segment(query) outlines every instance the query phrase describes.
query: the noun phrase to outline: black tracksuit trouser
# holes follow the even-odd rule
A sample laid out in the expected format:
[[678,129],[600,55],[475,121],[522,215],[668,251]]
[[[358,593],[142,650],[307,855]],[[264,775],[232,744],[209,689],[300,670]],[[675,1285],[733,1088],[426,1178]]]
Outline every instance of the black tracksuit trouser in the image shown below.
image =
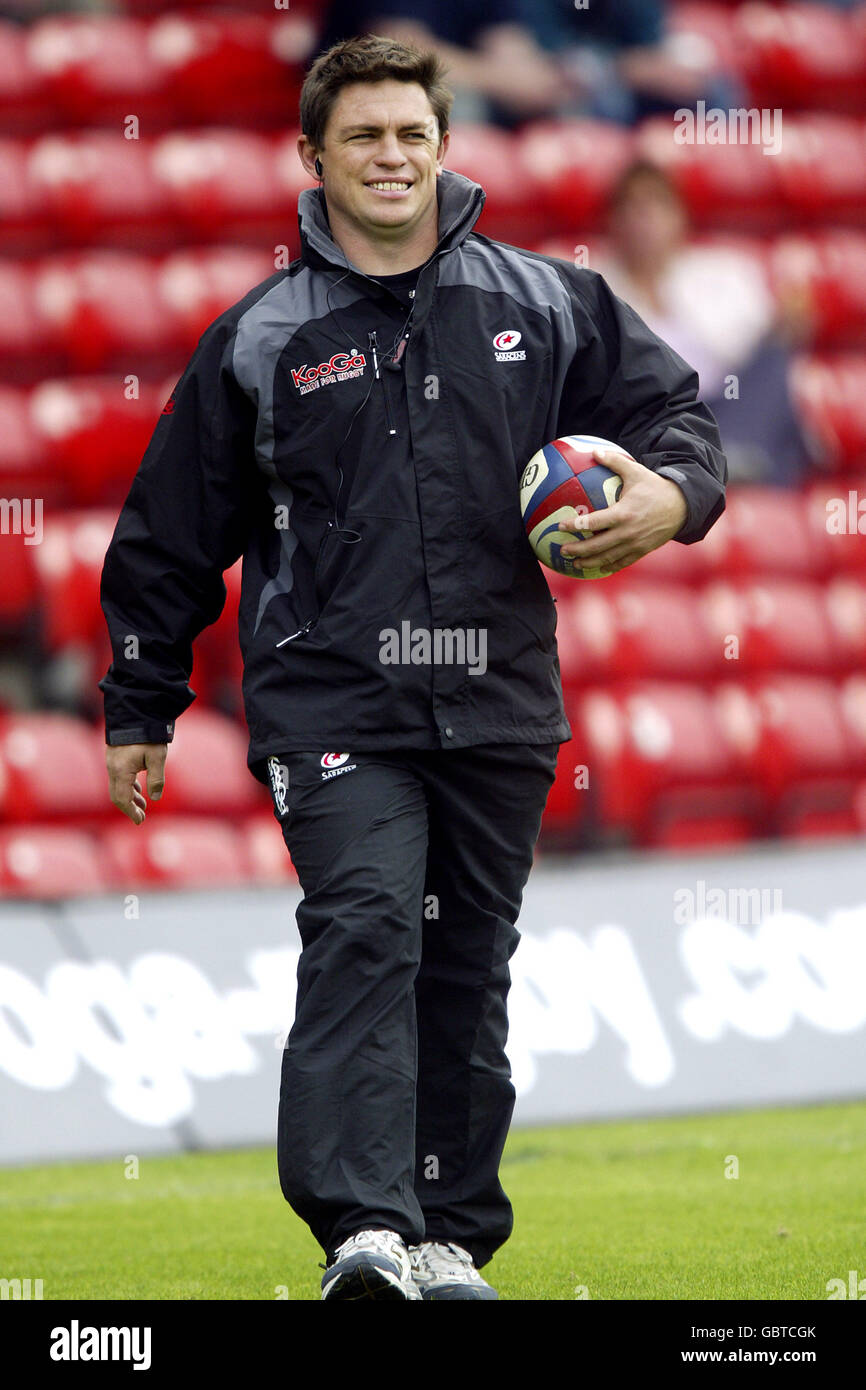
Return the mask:
[[510,960],[520,937],[515,925],[559,751],[554,745],[485,745],[456,750],[374,752],[348,755],[290,752],[280,756],[282,786],[274,807],[305,896],[296,914],[301,941],[295,1020],[283,1054],[278,1127],[278,1166],[282,1192],[332,1260],[337,1246],[363,1227],[395,1229],[408,1244],[452,1240],[467,1248],[480,1268],[511,1233],[514,1213],[497,1175],[515,1101],[505,1044]]

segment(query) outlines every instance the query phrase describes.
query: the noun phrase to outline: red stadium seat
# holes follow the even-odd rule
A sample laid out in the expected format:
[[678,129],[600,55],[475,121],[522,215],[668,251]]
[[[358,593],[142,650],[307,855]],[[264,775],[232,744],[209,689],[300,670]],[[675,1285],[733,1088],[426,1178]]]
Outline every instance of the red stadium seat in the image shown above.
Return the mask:
[[28,31],[20,25],[0,18],[0,127],[9,134],[29,134],[44,127],[46,120],[52,120],[52,115],[43,73],[34,67],[29,54]]
[[846,671],[866,670],[866,567],[863,575],[858,578],[837,576],[827,584],[824,594],[826,611],[834,645],[841,654],[841,665]]
[[103,740],[88,723],[66,715],[49,713],[11,714],[0,717],[0,815],[6,821],[84,821],[105,815],[110,809]]
[[173,317],[192,347],[211,322],[250,290],[275,273],[275,257],[266,250],[226,246],[222,247],[202,247],[181,251],[167,257],[158,268],[159,291],[162,302],[170,306]]
[[234,825],[226,821],[167,815],[163,816],[161,807],[151,811],[145,823],[139,826],[119,821],[102,831],[100,846],[111,882],[122,890],[143,887],[186,888],[214,888],[235,886],[250,881],[250,868],[242,837]]
[[44,525],[44,539],[35,558],[44,643],[53,652],[69,644],[99,644],[104,654],[108,656],[105,623],[99,604],[99,584],[105,554],[116,523],[116,511],[110,509],[78,512],[49,516]]
[[92,372],[104,369],[128,373],[133,364],[138,371],[168,372],[177,360],[180,326],[173,322],[167,308],[159,299],[156,265],[148,258],[127,253],[107,251],[53,256],[38,264],[36,289],[42,314],[57,348],[63,353],[67,368],[75,372]]
[[617,677],[628,679],[658,679],[708,681],[725,673],[723,645],[707,621],[704,611],[695,596],[684,586],[643,579],[634,565],[632,582],[621,587],[611,600],[613,631],[612,673]]
[[267,121],[283,124],[289,111],[296,110],[304,64],[315,41],[315,30],[308,20],[293,13],[267,16],[218,13],[196,16],[171,13],[150,28],[149,45],[167,75],[169,98],[178,115],[178,122],[241,119],[248,123]]
[[249,861],[251,877],[254,882],[264,884],[298,883],[297,875],[288,852],[279,826],[272,812],[250,816],[241,824],[240,829],[244,839],[246,855]]
[[[4,254],[33,254],[47,250],[54,244],[55,232],[50,224],[48,203],[44,189],[34,180],[23,141],[0,139],[0,250]],[[2,39],[0,39],[0,63],[2,63]]]
[[54,340],[55,326],[44,310],[36,276],[32,268],[17,262],[0,260],[0,369],[6,382],[29,383],[47,372],[62,371],[65,361],[65,353],[61,344]]
[[41,75],[49,99],[64,121],[77,125],[110,125],[117,128],[133,112],[148,130],[162,129],[165,122],[171,123],[175,115],[166,103],[166,72],[153,54],[148,39],[148,27],[135,19],[109,15],[86,16],[54,16],[35,22],[28,33],[28,58],[36,72]]
[[[32,417],[28,395],[25,390],[0,387],[0,494],[5,498],[20,498],[41,499],[44,504],[60,503],[65,504],[67,500],[64,484],[46,447],[46,443]],[[4,551],[8,542],[5,534],[3,539]]]
[[55,244],[83,247],[102,245],[125,247],[138,252],[160,250],[176,240],[175,216],[166,189],[153,172],[154,142],[150,139],[127,140],[115,132],[86,131],[62,135],[50,134],[35,142],[28,156],[27,173],[46,208]]
[[522,245],[544,234],[547,228],[547,219],[541,196],[541,182],[533,166],[523,156],[523,143],[494,126],[465,124],[453,126],[446,167],[481,184],[489,196],[476,230],[483,234],[509,243]]
[[807,236],[781,238],[772,249],[768,261],[771,281],[778,297],[799,293],[805,297],[813,323],[812,342],[818,349],[866,346],[866,235],[855,231],[839,229]]
[[[724,568],[729,577],[757,574],[788,574],[809,577],[823,575],[832,565],[829,538],[809,529],[803,498],[799,494],[780,488],[749,486],[730,490],[724,518],[726,542]],[[706,545],[721,521],[701,544]]]
[[787,224],[818,225],[841,221],[862,225],[866,220],[866,132],[861,121],[821,113],[790,117],[786,111],[784,121],[784,134],[779,152],[763,162],[772,164],[777,178]]
[[46,454],[50,454],[55,468],[64,481],[66,494],[77,505],[123,501],[159,416],[164,399],[159,387],[134,385],[125,389],[122,379],[83,377],[48,381],[35,388],[30,398],[30,413]]
[[794,365],[791,375],[792,392],[798,409],[825,469],[837,473],[846,473],[864,469],[866,465],[866,355],[853,355],[832,359],[800,358]]
[[[0,635],[5,637],[13,633],[26,631],[30,623],[36,592],[36,580],[33,553],[36,546],[28,543],[23,533],[3,535],[2,547],[3,581],[0,587]],[[4,425],[0,415],[0,431]]]
[[204,242],[241,238],[260,246],[279,240],[285,231],[285,217],[273,172],[274,143],[262,135],[220,128],[211,128],[200,132],[167,134],[155,143],[152,167],[185,236]]
[[[515,158],[516,182],[526,177],[524,171],[529,170],[540,187],[540,208],[548,214],[550,231],[563,230],[579,240],[584,228],[597,226],[604,218],[609,195],[618,176],[631,157],[632,134],[615,124],[585,120],[564,120],[556,122],[546,121],[530,123],[516,139]],[[515,173],[508,169],[509,176],[515,178]]]
[[217,622],[205,628],[196,640],[194,648],[194,661],[191,684],[204,704],[213,705],[240,718],[243,713],[242,689],[243,665],[238,636],[238,613],[241,588],[242,561],[239,561],[222,575],[227,591],[226,603]]
[[823,589],[820,584],[801,580],[765,576],[745,584],[742,589],[741,627],[738,632],[743,669],[750,671],[787,671],[807,674],[839,671],[845,669],[845,652],[828,617]]
[[807,488],[804,497],[804,509],[809,532],[808,544],[818,553],[827,555],[832,571],[866,575],[866,476],[855,476],[811,483]]
[[827,5],[787,3],[778,7],[760,3],[747,3],[736,9],[732,28],[743,71],[749,85],[752,100],[766,106],[827,108],[833,110],[862,110],[864,105],[863,82],[864,71],[863,46],[850,17]]
[[60,827],[27,826],[13,829],[0,829],[0,896],[7,898],[48,899],[106,892],[110,888],[102,855],[94,838],[85,831]]
[[159,804],[169,815],[220,815],[236,818],[271,804],[268,793],[249,773],[246,762],[248,739],[235,721],[211,710],[195,707],[185,712],[176,722],[174,739],[169,747],[164,795]]
[[759,825],[761,802],[735,742],[728,737],[726,725],[715,699],[694,685],[645,681],[631,684],[615,694],[594,690],[578,702],[578,717],[585,732],[590,783],[596,782],[594,813],[608,826],[635,837],[642,844],[673,847],[745,840]]

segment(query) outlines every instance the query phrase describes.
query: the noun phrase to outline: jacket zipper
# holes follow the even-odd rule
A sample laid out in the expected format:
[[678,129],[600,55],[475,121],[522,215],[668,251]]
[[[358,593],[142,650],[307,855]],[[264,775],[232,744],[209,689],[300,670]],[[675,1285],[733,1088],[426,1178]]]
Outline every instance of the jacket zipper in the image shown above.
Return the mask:
[[274,645],[279,648],[297,638],[307,634],[315,624],[316,618],[311,618],[295,633],[282,639]]
[[389,436],[394,436],[397,432],[394,424],[387,387],[380,371],[378,352],[379,347],[376,331],[369,331],[368,336],[369,347],[373,355],[374,375],[376,380],[381,380],[385,402],[386,416]]

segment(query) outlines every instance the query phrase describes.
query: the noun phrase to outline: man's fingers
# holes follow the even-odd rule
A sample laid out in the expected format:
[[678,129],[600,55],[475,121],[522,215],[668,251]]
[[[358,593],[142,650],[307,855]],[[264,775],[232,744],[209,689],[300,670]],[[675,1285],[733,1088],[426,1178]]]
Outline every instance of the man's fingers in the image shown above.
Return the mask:
[[147,752],[145,756],[147,779],[147,793],[149,798],[154,801],[160,799],[164,790],[165,776],[166,748],[160,745]]

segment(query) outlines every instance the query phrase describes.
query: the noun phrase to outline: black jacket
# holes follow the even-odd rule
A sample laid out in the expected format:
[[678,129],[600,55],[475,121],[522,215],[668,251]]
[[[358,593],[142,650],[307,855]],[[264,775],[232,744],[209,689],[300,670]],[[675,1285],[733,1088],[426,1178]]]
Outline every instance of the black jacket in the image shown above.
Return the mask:
[[[480,186],[450,171],[439,179],[440,237],[436,253],[420,276],[411,320],[393,293],[351,266],[330,235],[323,194],[311,188],[299,200],[302,257],[255,288],[207,328],[156,427],[116,526],[102,575],[102,603],[113,643],[114,661],[103,681],[108,743],[170,742],[175,719],[195,698],[189,684],[194,636],[218,617],[226,598],[222,572],[244,555],[240,629],[252,770],[271,754],[296,749],[438,748],[502,742],[540,743],[567,740],[555,638],[555,603],[524,533],[517,484],[526,462],[544,443],[567,433],[590,433],[617,441],[648,467],[672,477],[684,490],[689,513],[677,541],[700,540],[724,509],[725,462],[713,416],[697,399],[698,377],[593,271],[491,240],[472,231],[486,197]],[[376,371],[408,332],[400,369]]]

